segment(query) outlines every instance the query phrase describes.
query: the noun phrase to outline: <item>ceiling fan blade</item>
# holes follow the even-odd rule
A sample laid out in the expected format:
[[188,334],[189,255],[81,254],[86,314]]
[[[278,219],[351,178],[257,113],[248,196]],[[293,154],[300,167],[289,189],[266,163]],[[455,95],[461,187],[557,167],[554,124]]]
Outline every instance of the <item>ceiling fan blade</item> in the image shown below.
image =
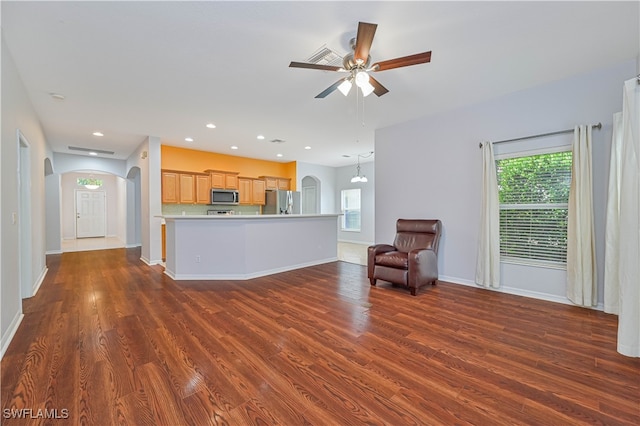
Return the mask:
[[389,90],[381,84],[374,78],[371,76],[369,76],[369,82],[374,88],[374,93],[379,97],[389,92]]
[[368,58],[373,39],[377,28],[377,24],[373,24],[369,23],[359,22],[357,34],[356,39],[356,44],[354,50],[354,60],[362,60],[363,63],[366,63]]
[[314,97],[317,98],[324,98],[328,95],[330,94],[337,89],[340,84],[348,78],[349,77],[346,77],[339,80],[335,83],[330,86],[322,92],[316,96]]
[[431,58],[431,51],[426,52],[388,60],[375,63],[370,69],[375,72],[380,71],[419,64],[426,63],[430,62]]
[[309,63],[297,62],[291,62],[289,66],[289,67],[300,68],[314,69],[328,71],[344,71],[342,67],[326,65]]

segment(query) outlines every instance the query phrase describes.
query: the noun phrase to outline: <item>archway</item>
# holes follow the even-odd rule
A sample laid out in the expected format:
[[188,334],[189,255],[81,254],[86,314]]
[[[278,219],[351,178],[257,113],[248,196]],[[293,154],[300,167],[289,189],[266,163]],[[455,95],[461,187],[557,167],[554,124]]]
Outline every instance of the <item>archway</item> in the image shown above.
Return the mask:
[[302,214],[317,214],[321,212],[321,183],[319,179],[314,176],[306,176],[301,180],[302,188]]
[[[60,201],[60,216],[61,252],[108,249],[125,247],[126,241],[126,230],[127,180],[115,174],[102,171],[83,169],[66,171],[60,175],[59,183]],[[87,223],[91,225],[88,229]]]

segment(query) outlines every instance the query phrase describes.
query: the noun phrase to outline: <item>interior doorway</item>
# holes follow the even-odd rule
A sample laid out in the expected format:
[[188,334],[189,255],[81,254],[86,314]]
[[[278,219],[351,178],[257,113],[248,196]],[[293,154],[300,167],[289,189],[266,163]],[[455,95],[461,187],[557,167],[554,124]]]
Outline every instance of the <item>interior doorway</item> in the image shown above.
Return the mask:
[[302,192],[301,196],[302,200],[302,214],[318,214],[321,212],[320,205],[320,181],[316,178],[312,176],[305,176],[302,180]]

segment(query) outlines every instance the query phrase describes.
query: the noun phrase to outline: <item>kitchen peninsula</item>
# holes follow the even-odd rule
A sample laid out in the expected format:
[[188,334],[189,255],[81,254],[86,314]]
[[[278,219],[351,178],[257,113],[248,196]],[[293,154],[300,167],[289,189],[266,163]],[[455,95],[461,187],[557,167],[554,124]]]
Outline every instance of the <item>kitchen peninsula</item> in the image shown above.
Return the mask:
[[163,215],[166,224],[166,261],[165,274],[176,280],[244,280],[314,265],[337,261],[337,214],[322,214],[318,215],[240,215],[218,216],[194,215]]

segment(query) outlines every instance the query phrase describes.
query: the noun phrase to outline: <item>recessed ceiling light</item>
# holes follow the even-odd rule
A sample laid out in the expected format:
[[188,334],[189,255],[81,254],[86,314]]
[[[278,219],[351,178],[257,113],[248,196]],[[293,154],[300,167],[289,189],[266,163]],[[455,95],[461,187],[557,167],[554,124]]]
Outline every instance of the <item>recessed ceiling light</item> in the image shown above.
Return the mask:
[[186,137],[188,138],[185,138],[185,141],[189,142],[193,142],[194,140],[194,139],[190,137]]
[[304,148],[305,150],[309,150],[312,148],[309,146],[305,146]]
[[237,150],[238,148],[238,146],[234,146],[236,145],[229,147],[233,150]]
[[262,140],[266,138],[262,135],[258,135],[257,138],[257,139]]
[[279,157],[283,157],[283,154],[278,153],[276,156]]
[[95,152],[89,152],[89,155],[93,156],[97,156],[98,154]]
[[92,133],[94,136],[101,137],[105,135],[101,132],[97,131]]
[[49,94],[54,100],[61,101],[65,99],[65,96],[61,94],[57,93],[49,93]]
[[212,123],[209,123],[205,126],[208,128],[212,129],[216,128],[216,125]]

